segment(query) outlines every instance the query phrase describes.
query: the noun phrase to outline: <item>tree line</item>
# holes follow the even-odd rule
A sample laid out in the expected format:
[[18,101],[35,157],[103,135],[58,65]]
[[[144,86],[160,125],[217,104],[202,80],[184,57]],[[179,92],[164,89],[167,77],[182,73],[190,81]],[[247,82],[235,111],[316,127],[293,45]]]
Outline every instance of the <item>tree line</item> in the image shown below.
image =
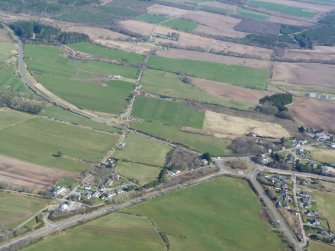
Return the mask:
[[66,44],[84,42],[89,42],[89,37],[85,34],[73,32],[63,32],[58,28],[48,25],[42,24],[38,22],[32,21],[19,21],[9,25],[16,35],[21,38],[24,42],[29,41],[40,43],[49,44]]

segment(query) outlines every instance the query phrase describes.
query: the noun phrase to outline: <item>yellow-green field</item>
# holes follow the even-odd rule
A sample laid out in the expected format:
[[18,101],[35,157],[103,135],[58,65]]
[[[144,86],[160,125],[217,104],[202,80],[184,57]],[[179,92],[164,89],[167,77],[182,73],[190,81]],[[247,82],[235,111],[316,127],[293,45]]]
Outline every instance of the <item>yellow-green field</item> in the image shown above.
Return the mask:
[[48,202],[47,200],[35,197],[23,195],[18,193],[12,193],[0,192],[0,220],[1,224],[9,228],[14,228],[26,220],[27,220],[35,214],[46,206]]

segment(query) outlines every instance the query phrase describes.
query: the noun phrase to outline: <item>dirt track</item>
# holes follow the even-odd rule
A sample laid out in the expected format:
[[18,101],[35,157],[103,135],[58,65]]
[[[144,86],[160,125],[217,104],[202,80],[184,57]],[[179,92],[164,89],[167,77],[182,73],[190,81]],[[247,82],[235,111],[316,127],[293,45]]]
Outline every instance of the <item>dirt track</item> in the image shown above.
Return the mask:
[[293,105],[290,106],[289,109],[294,115],[297,119],[301,121],[306,127],[318,128],[328,130],[335,130],[335,116],[333,116],[335,113],[335,102],[322,101],[317,99],[308,98],[302,97],[304,98],[295,98]]
[[75,174],[69,172],[63,171],[58,170],[22,161],[6,156],[0,155],[0,182],[8,184],[11,186],[20,187],[27,187],[36,191],[50,186],[60,179],[64,177],[75,177]]

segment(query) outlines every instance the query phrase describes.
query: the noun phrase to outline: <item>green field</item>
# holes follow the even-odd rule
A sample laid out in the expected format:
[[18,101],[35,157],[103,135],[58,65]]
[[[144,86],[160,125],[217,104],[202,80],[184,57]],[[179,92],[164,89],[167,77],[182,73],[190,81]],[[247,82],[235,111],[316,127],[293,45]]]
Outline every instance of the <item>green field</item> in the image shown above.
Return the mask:
[[12,90],[20,92],[26,94],[30,94],[28,88],[24,86],[19,77],[18,73],[16,69],[16,60],[9,60],[12,62],[6,62],[6,60],[10,57],[12,50],[16,49],[16,45],[15,44],[7,43],[0,43],[0,91],[7,90]]
[[162,15],[154,15],[148,14],[144,14],[139,16],[138,15],[137,19],[145,22],[156,24],[158,24],[169,19],[169,17]]
[[335,162],[335,150],[333,149],[327,149],[319,147],[307,147],[306,150],[310,151],[311,155],[311,158],[314,160],[322,163],[323,162],[331,163]]
[[221,64],[210,62],[199,61],[184,59],[178,59],[168,58],[157,56],[151,56],[149,59],[148,66],[151,68],[169,72],[178,73],[183,73],[192,76],[235,85],[249,88],[258,89],[262,90],[266,88],[269,74],[269,69],[258,69],[249,67],[233,65],[229,65]]
[[288,14],[288,15],[300,17],[309,18],[313,17],[315,14],[315,13],[311,11],[305,10],[301,8],[289,6],[276,3],[265,2],[256,0],[250,0],[249,3],[250,5],[255,7],[267,9],[273,11],[279,12],[284,14]]
[[246,18],[248,18],[254,20],[264,21],[269,19],[270,17],[270,15],[265,14],[250,10],[245,9],[238,7],[240,8],[237,8],[235,15],[239,17]]
[[26,251],[61,251],[65,250],[78,251],[88,251],[95,250],[99,251],[112,250],[126,251],[124,250],[149,251],[153,251],[164,250],[164,245],[158,233],[147,218],[129,215],[115,213],[104,217],[100,218],[78,227],[71,229],[60,234],[41,241],[23,250]]
[[144,56],[139,54],[113,49],[102,47],[102,46],[89,43],[75,43],[77,44],[73,44],[69,45],[69,47],[77,51],[82,52],[89,54],[94,55],[108,59],[112,60],[116,60],[121,62],[130,64],[134,65],[138,65],[142,63]]
[[178,30],[184,31],[186,32],[190,32],[194,31],[197,27],[198,25],[197,23],[193,21],[180,18],[175,18],[160,23],[164,26],[165,26]]
[[155,180],[158,176],[161,170],[159,167],[144,165],[136,163],[125,162],[121,162],[116,168],[117,173],[130,179],[132,179],[136,181],[140,185],[144,185]]
[[125,160],[138,163],[154,165],[158,166],[163,167],[165,163],[167,153],[171,150],[171,147],[165,144],[163,144],[158,141],[152,140],[134,133],[131,133],[127,135],[125,142],[126,142],[125,149],[117,151],[113,157],[123,159]]
[[141,83],[143,84],[143,90],[146,92],[158,95],[165,96],[174,97],[182,99],[186,99],[196,101],[221,105],[228,107],[239,109],[248,109],[250,105],[239,102],[231,99],[223,98],[216,97],[205,92],[195,87],[191,84],[186,84],[182,82],[176,74],[157,70],[150,69],[146,69],[144,72]]
[[9,57],[12,53],[12,51],[16,49],[16,45],[13,43],[0,43],[0,61],[3,62],[7,59],[9,58]]
[[158,121],[164,124],[178,127],[185,126],[196,128],[202,128],[204,120],[205,113],[176,102],[169,101],[141,96],[138,96],[135,101],[132,116],[135,117],[150,121]]
[[58,120],[67,122],[78,125],[108,132],[117,133],[121,132],[118,128],[114,128],[110,126],[95,121],[75,114],[71,112],[67,111],[64,110],[58,107],[50,105],[43,111],[42,115],[51,118]]
[[[31,119],[26,119],[20,123],[14,123],[0,130],[0,153],[6,155],[29,162],[61,169],[67,171],[78,172],[87,168],[101,159],[116,143],[118,139],[117,135],[106,133],[71,125],[31,116]],[[0,121],[7,119],[8,115],[4,115],[0,111]],[[63,153],[63,157],[55,157],[52,155],[60,151]],[[0,124],[4,124],[2,121]]]
[[128,214],[115,213],[90,222],[39,242],[26,249],[28,251],[48,250],[52,251],[61,250],[83,251],[94,250],[115,250],[153,250],[157,251],[166,249],[156,230],[148,221],[148,216],[166,237],[169,242],[171,251],[182,250],[210,250],[241,250],[256,251],[269,250],[270,245],[272,251],[285,250],[285,246],[277,235],[271,231],[264,221],[264,217],[261,216],[262,207],[248,185],[244,181],[226,177],[222,177],[166,196],[122,210]]
[[181,129],[177,127],[170,126],[162,124],[158,122],[146,121],[142,123],[131,123],[131,127],[138,130],[149,134],[158,137],[170,140],[177,143],[184,145],[192,149],[201,153],[208,152],[215,156],[232,155],[231,150],[227,147],[230,145],[231,141],[227,139],[221,139],[210,136],[190,133],[181,131]]
[[332,231],[335,231],[335,198],[334,193],[330,192],[325,192],[316,190],[312,190],[313,199],[315,199],[317,206],[321,216],[326,217],[329,223],[329,225]]
[[25,113],[18,112],[13,110],[2,108],[0,108],[0,130],[1,130],[7,127],[12,126],[16,124],[21,123],[26,120],[31,119],[31,116]]
[[101,62],[83,61],[73,60],[65,57],[58,47],[47,46],[25,45],[26,57],[26,62],[36,79],[52,92],[70,102],[80,107],[91,110],[113,114],[117,114],[121,113],[127,104],[127,99],[132,92],[134,87],[134,83],[117,80],[109,81],[106,80],[106,75],[111,74],[118,74],[128,79],[135,79],[137,74],[137,68]]
[[308,251],[333,251],[335,250],[335,246],[330,245],[322,243],[323,242],[313,241],[309,241],[308,244]]
[[1,224],[6,226],[8,228],[14,228],[18,226],[18,225],[31,217],[46,206],[48,202],[47,200],[35,197],[23,195],[18,193],[12,193],[0,192],[0,220]]
[[229,155],[232,153],[228,148],[230,141],[225,139],[221,139],[210,136],[190,133],[181,131],[182,127],[202,128],[204,120],[204,112],[201,112],[195,109],[176,102],[140,96],[138,96],[135,101],[132,116],[143,120],[145,122],[131,123],[132,127],[145,133],[170,140],[184,145],[199,152],[209,152],[214,155]]

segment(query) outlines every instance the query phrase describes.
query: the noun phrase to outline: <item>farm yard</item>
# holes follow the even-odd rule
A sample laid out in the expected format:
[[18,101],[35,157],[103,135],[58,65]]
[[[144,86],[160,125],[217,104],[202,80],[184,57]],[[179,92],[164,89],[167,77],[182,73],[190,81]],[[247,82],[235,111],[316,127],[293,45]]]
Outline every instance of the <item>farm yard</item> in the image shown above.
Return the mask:
[[[51,250],[68,249],[75,250],[104,249],[109,248],[111,244],[115,250],[125,250],[129,249],[144,250],[165,250],[165,245],[157,231],[162,232],[168,241],[171,250],[182,250],[190,248],[194,250],[219,250],[223,247],[227,249],[233,248],[253,250],[262,250],[270,244],[273,250],[283,250],[285,247],[278,236],[270,230],[262,216],[261,204],[256,200],[254,195],[244,181],[226,177],[222,177],[166,196],[125,209],[119,213],[114,213],[69,230],[64,233],[51,237],[23,250],[28,251]],[[248,211],[244,210],[247,205]],[[206,232],[202,231],[205,226]],[[150,222],[154,222],[154,227]]]
[[21,223],[28,219],[45,207],[49,201],[41,198],[23,195],[18,193],[14,193],[0,192],[0,220],[1,224],[7,228],[12,229],[16,227]]
[[[27,45],[25,48],[26,52],[27,62],[29,69],[40,83],[44,85],[47,89],[62,98],[76,105],[90,110],[114,114],[120,114],[126,106],[128,99],[134,88],[134,79],[136,78],[137,68],[133,67],[94,61],[82,61],[66,58],[61,52],[60,48],[49,46],[45,46]],[[108,80],[105,75],[120,75],[128,81],[118,80]]]
[[[0,146],[0,153],[29,162],[71,172],[79,172],[89,167],[94,163],[99,161],[116,143],[119,135],[109,133],[105,133],[59,122],[52,121],[32,116],[28,118],[24,114],[22,120],[15,123],[4,125],[0,132],[2,140]],[[9,116],[5,116],[0,112],[0,122]],[[60,151],[63,156],[54,157]],[[82,149],[77,147],[82,145]]]

